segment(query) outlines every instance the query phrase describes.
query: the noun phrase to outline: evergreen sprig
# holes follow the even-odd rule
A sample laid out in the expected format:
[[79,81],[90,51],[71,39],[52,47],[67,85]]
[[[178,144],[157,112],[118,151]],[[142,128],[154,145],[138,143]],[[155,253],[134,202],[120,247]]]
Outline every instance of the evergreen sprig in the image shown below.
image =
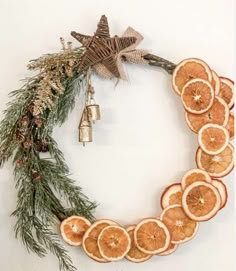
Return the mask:
[[20,116],[24,115],[30,102],[33,98],[35,89],[40,79],[40,76],[28,79],[26,83],[19,89],[11,92],[9,96],[14,99],[7,104],[7,109],[3,112],[5,116],[0,123],[0,165],[3,165],[5,161],[7,161],[17,148],[18,144],[15,137],[18,123]]
[[[20,237],[27,248],[29,252],[33,252],[42,257],[46,255],[48,251],[52,252],[58,258],[60,270],[65,271],[72,271],[76,270],[66,250],[61,243],[58,235],[55,231],[56,226],[64,219],[72,215],[80,215],[92,220],[94,219],[93,214],[96,204],[88,199],[83,193],[81,187],[75,185],[75,181],[69,177],[69,170],[63,154],[52,135],[54,125],[60,125],[66,120],[69,113],[74,107],[75,103],[75,98],[83,85],[86,73],[77,74],[76,70],[83,50],[78,48],[73,51],[70,47],[70,51],[62,52],[66,54],[66,61],[62,55],[55,54],[55,67],[53,66],[53,55],[49,55],[51,68],[54,72],[56,67],[61,73],[54,73],[59,77],[50,79],[60,82],[64,89],[64,93],[57,93],[53,92],[53,87],[50,91],[54,93],[53,102],[49,109],[47,106],[39,115],[35,115],[34,102],[42,86],[41,81],[44,80],[41,71],[37,76],[28,79],[22,88],[11,93],[13,99],[8,105],[4,118],[0,124],[0,164],[3,165],[11,156],[14,166],[14,171],[17,191],[17,205],[15,210],[12,214],[16,219],[15,229],[16,237]],[[34,61],[36,66],[39,65],[43,70],[44,61],[48,66],[47,56]],[[73,59],[74,66],[65,66],[70,55]],[[41,155],[42,144],[48,153],[47,157]],[[60,67],[58,60],[63,60]],[[63,72],[66,67],[67,71]]]

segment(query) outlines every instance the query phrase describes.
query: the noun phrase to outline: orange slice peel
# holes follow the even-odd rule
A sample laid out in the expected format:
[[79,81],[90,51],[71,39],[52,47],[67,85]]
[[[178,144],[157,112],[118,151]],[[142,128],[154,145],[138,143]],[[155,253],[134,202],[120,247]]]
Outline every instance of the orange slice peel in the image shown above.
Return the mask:
[[205,152],[200,148],[199,147],[196,153],[196,163],[198,168],[207,171],[210,176],[214,178],[218,178],[223,177],[227,175],[233,170],[234,166],[234,159],[233,157],[234,149],[233,145],[229,144],[228,144],[226,148],[220,153],[216,155],[212,155],[208,154]]
[[[188,171],[187,171],[183,177],[181,183],[182,188],[183,190],[188,186],[194,182],[199,181],[204,181],[210,183],[212,182],[211,178],[208,173],[204,170],[198,169],[192,169]],[[182,205],[182,200],[181,203]]]
[[136,225],[131,225],[126,229],[130,237],[131,241],[131,247],[129,251],[126,255],[126,259],[132,262],[138,263],[143,262],[149,260],[152,256],[153,255],[147,254],[139,250],[136,245],[134,239],[134,231],[136,227]]
[[92,259],[96,261],[104,263],[108,261],[103,258],[99,250],[97,242],[98,237],[102,230],[106,227],[112,225],[117,225],[117,223],[111,220],[105,219],[101,219],[92,224],[90,228],[86,231],[83,237],[82,244],[82,246],[86,254]]
[[168,229],[164,223],[160,220],[155,218],[146,218],[148,219],[143,219],[136,227],[134,233],[134,237],[135,243],[139,250],[147,254],[149,254],[154,255],[165,251],[168,247],[170,243],[171,237],[170,233]]
[[232,109],[234,105],[234,83],[233,81],[229,79],[224,77],[220,77],[220,90],[218,94],[218,96],[222,98],[227,104],[230,110],[231,109]]
[[213,103],[215,94],[214,95],[214,90],[210,82],[207,81],[202,79],[197,78],[192,80],[191,80],[184,86],[182,91],[181,94],[181,99],[184,106],[187,111],[194,114],[201,114],[209,110],[211,107]]
[[120,226],[116,225],[111,225],[104,228],[99,235],[98,238],[97,244],[98,244],[99,251],[102,257],[103,258],[108,261],[117,261],[123,259],[129,251],[131,246],[131,240],[129,235],[125,229]]
[[162,194],[160,202],[162,209],[163,209],[169,206],[170,205],[177,204],[181,204],[182,200],[182,188],[180,183],[175,183],[166,187]]
[[193,114],[189,112],[186,111],[185,116],[186,121],[188,125],[193,132],[198,133],[201,128],[206,124],[210,123],[217,124],[223,126],[224,126],[228,123],[229,115],[229,109],[225,101],[219,97],[216,96],[210,109],[204,113],[202,114]]
[[232,112],[230,112],[229,115],[228,123],[227,123],[226,127],[229,133],[230,139],[231,140],[235,139],[234,138],[234,113]]
[[216,187],[218,189],[221,199],[221,207],[220,207],[221,209],[224,208],[227,202],[228,196],[227,188],[225,184],[221,180],[217,179],[213,179],[212,181],[212,185]]
[[173,73],[172,82],[173,88],[175,92],[179,95],[181,95],[182,90],[185,85],[191,80],[197,78],[206,80],[210,82],[212,81],[212,74],[211,70],[207,64],[202,60],[195,58],[190,58],[182,61],[177,65]]
[[61,233],[63,240],[67,243],[72,246],[79,246],[82,244],[82,240],[85,233],[90,226],[91,225],[90,221],[85,218],[81,216],[72,216],[68,218],[67,218],[61,223],[60,228]]
[[172,254],[177,250],[178,246],[177,244],[170,243],[170,244],[166,251],[165,251],[156,255],[160,256],[167,256]]
[[209,154],[214,155],[221,153],[227,146],[229,142],[229,133],[227,129],[217,124],[205,124],[200,130],[198,136],[198,141],[200,146],[203,151]]
[[219,95],[218,94],[220,90],[220,79],[217,73],[213,70],[212,71],[212,81],[211,83],[215,92],[215,95]]

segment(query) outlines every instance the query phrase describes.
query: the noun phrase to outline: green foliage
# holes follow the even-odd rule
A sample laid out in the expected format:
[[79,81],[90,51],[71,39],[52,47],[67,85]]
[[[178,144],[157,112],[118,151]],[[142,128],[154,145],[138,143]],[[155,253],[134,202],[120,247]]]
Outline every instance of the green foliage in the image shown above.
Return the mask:
[[0,165],[4,164],[14,152],[18,145],[15,138],[17,126],[19,119],[26,111],[28,106],[34,95],[34,91],[40,78],[36,77],[37,78],[32,78],[27,81],[19,90],[12,91],[9,96],[14,99],[7,104],[7,108],[4,112],[5,117],[0,123]]
[[[64,72],[59,79],[62,83],[65,91],[59,95],[55,95],[51,108],[46,108],[40,115],[43,125],[38,127],[35,123],[35,117],[30,107],[33,103],[35,98],[35,94],[42,78],[40,74],[32,79],[28,79],[26,84],[19,90],[12,92],[11,95],[14,99],[8,104],[8,108],[5,112],[5,116],[0,125],[0,164],[3,165],[11,156],[13,161],[17,192],[17,205],[15,210],[12,214],[16,219],[15,229],[16,237],[20,237],[27,248],[29,252],[33,252],[42,257],[46,255],[48,251],[52,252],[58,258],[60,270],[65,271],[74,271],[75,269],[67,252],[61,243],[58,235],[55,231],[60,221],[71,215],[80,215],[92,220],[94,219],[93,214],[96,204],[88,199],[83,193],[80,187],[76,186],[74,181],[69,176],[69,170],[63,155],[52,135],[54,125],[60,125],[66,120],[69,113],[74,107],[75,103],[75,97],[79,92],[85,78],[85,74],[78,74],[75,70],[70,78]],[[19,142],[16,136],[18,132],[22,130],[21,123],[22,116],[28,116],[29,120],[29,124],[24,131],[24,135],[30,143],[29,147],[25,147],[24,142]],[[42,157],[38,149],[39,143],[45,141],[48,149],[48,158]],[[78,49],[74,51],[76,57],[80,57],[80,52]]]

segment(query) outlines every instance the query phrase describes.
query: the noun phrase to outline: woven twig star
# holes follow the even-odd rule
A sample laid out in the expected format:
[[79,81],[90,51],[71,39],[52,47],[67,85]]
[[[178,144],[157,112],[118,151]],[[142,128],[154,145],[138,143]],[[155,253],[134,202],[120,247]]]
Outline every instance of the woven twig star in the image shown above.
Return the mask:
[[110,38],[109,28],[107,19],[105,15],[103,15],[100,20],[96,31],[94,36],[89,36],[77,33],[73,31],[71,35],[79,41],[86,49],[85,53],[82,59],[79,67],[79,71],[86,70],[90,67],[94,67],[97,72],[104,77],[110,78],[114,76],[118,78],[126,79],[126,77],[122,65],[122,58],[128,61],[136,63],[148,63],[141,57],[148,52],[141,50],[135,50],[134,48],[139,44],[143,37],[141,35],[131,28],[128,28],[124,35],[121,37],[115,36]]

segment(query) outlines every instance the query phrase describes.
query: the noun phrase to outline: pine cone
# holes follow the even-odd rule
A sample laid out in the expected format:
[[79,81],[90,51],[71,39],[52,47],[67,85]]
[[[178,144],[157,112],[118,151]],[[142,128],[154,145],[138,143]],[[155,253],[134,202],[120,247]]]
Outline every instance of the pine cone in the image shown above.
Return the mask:
[[29,126],[30,120],[28,116],[23,116],[20,121],[20,125],[21,127],[25,127],[25,128]]
[[43,121],[41,117],[37,116],[34,118],[34,122],[38,128],[41,128],[43,125]]
[[34,104],[32,102],[28,107],[28,111],[33,115],[34,108]]
[[19,168],[23,166],[25,162],[25,159],[24,158],[20,158],[16,160],[16,166]]
[[49,147],[47,142],[46,141],[42,141],[38,140],[36,144],[37,144],[37,150],[40,152],[45,153],[49,151]]
[[26,149],[30,148],[32,144],[32,141],[30,139],[26,139],[23,143],[23,147]]
[[16,134],[16,138],[15,136],[17,142],[20,143],[24,142],[25,141],[25,137],[22,133],[18,131]]
[[33,180],[38,181],[42,180],[41,179],[41,176],[40,175],[37,171],[33,171],[32,174],[32,176]]

